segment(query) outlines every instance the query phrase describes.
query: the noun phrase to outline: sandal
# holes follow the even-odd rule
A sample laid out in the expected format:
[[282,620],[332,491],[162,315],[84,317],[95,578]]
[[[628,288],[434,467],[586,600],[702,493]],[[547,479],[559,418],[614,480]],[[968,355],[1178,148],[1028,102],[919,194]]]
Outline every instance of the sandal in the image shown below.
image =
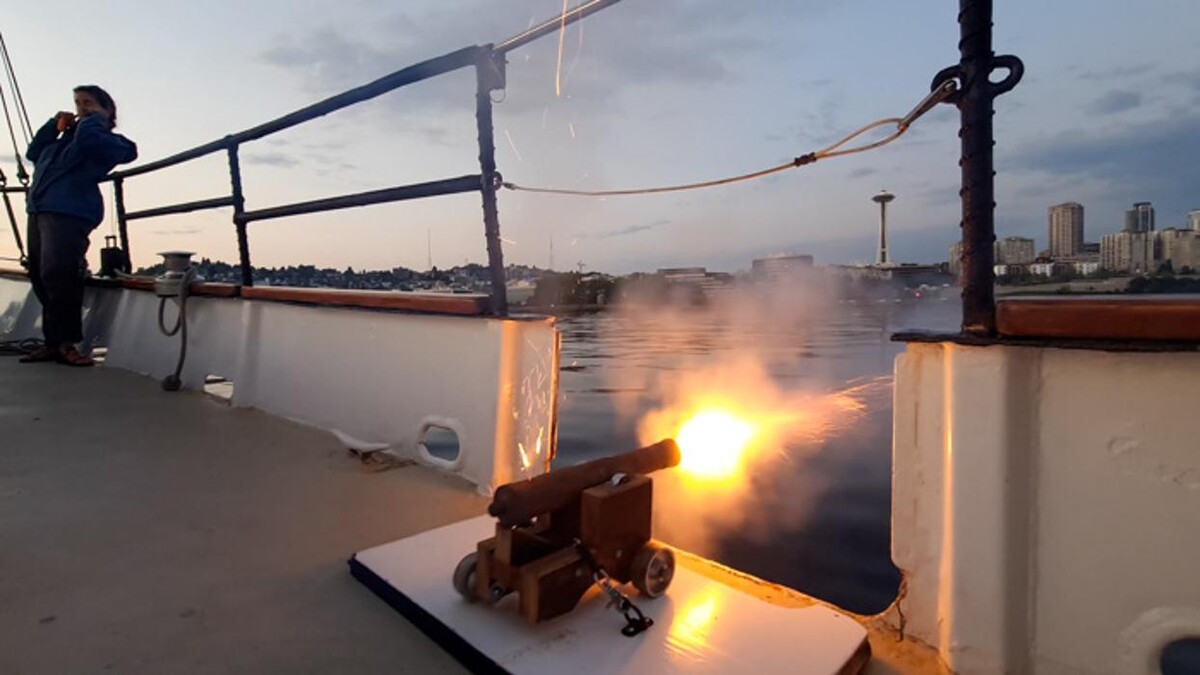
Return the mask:
[[95,361],[90,357],[85,355],[78,351],[74,345],[65,345],[59,348],[58,352],[54,357],[59,363],[75,367],[89,367],[95,365]]
[[19,358],[19,362],[24,363],[33,363],[46,362],[55,360],[55,353],[48,347],[42,346],[34,349]]

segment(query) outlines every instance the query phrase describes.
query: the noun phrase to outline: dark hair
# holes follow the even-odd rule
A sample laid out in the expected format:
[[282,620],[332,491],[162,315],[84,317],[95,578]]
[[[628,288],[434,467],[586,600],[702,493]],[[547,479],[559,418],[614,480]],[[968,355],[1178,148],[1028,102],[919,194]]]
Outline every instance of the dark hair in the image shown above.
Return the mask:
[[115,128],[117,121],[117,110],[116,105],[112,97],[103,89],[96,85],[81,85],[74,88],[73,93],[84,93],[90,96],[103,108],[109,113],[108,125],[110,129]]

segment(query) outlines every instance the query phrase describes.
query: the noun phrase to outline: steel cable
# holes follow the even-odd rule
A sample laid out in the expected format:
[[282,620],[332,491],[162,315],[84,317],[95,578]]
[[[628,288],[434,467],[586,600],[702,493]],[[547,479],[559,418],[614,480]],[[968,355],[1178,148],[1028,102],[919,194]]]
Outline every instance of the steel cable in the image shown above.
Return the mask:
[[[755,179],[786,170],[812,164],[819,160],[864,152],[882,147],[901,137],[914,122],[938,104],[951,98],[958,90],[956,83],[951,80],[940,85],[924,98],[903,117],[884,118],[863,126],[820,150],[799,156],[789,162],[755,172],[724,178],[700,182],[660,187],[612,190],[582,190],[551,188],[528,187],[505,181],[499,184],[503,187],[511,190],[545,194],[598,197],[639,195],[674,192],[712,187]],[[866,144],[842,149],[846,144],[874,129],[894,124],[895,130],[885,138]]]

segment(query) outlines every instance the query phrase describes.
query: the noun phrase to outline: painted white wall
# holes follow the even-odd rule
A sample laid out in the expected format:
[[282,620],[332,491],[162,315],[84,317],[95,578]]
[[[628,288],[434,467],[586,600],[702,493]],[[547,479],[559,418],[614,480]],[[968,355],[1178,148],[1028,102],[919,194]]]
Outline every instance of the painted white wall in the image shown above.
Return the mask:
[[[32,291],[31,283],[24,277],[0,275],[0,340],[42,339],[41,322],[42,306]],[[82,344],[84,351],[89,351],[94,344],[103,344],[120,296],[110,290],[88,287],[85,291],[83,314],[84,339]]]
[[1196,410],[1200,353],[1122,353],[1025,347],[973,347],[945,344],[911,344],[896,362],[893,501],[893,558],[905,574],[908,589],[899,603],[906,633],[937,647],[952,670],[970,673],[1155,673],[1162,644],[1183,636],[1200,637],[1200,420]]
[[[463,476],[486,493],[498,485],[545,472],[553,449],[559,344],[553,318],[503,319],[425,315],[194,296],[188,299],[188,352],[181,378],[186,388],[201,390],[207,375],[220,375],[234,382],[233,405],[253,407],[393,451]],[[85,330],[109,346],[105,364],[160,378],[174,372],[179,353],[179,336],[165,337],[157,328],[159,299],[150,292],[119,289],[89,289],[89,310]],[[0,339],[40,336],[35,319],[41,314],[27,282],[0,278]],[[461,451],[453,463],[438,461],[419,450],[419,433],[430,422],[455,430]],[[174,324],[177,304],[168,300],[165,317],[168,328]]]

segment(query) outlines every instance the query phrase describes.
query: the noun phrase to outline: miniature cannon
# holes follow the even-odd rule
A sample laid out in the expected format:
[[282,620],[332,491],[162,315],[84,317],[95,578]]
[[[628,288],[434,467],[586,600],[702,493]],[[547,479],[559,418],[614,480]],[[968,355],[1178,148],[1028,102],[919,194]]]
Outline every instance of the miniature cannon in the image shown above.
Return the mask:
[[599,584],[627,618],[626,635],[634,635],[652,624],[611,582],[632,583],[642,595],[653,599],[664,594],[674,575],[674,555],[670,549],[651,540],[652,480],[644,474],[680,464],[680,448],[669,439],[630,452],[557,470],[497,488],[488,512],[497,518],[496,535],[478,543],[477,550],[463,558],[453,574],[454,587],[466,600],[494,603],[514,591],[518,594],[519,612],[531,624],[569,613],[593,584]]

